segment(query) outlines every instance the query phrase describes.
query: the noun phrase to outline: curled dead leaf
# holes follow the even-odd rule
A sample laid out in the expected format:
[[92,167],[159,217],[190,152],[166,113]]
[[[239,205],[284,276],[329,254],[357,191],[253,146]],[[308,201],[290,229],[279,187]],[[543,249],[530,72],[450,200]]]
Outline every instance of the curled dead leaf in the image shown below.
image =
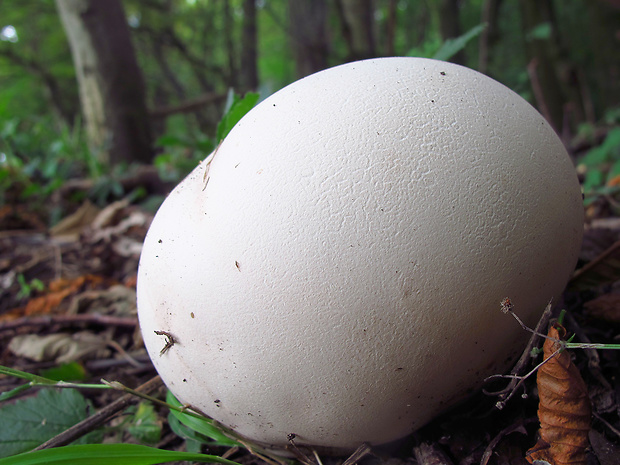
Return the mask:
[[610,293],[608,294],[604,294],[596,298],[585,303],[584,306],[589,316],[594,318],[613,323],[620,323],[620,294]]
[[586,449],[589,445],[588,434],[590,430],[591,406],[586,385],[577,369],[572,362],[568,351],[562,349],[561,341],[566,337],[566,330],[558,323],[550,328],[543,347],[546,362],[538,369],[537,382],[539,393],[539,404],[538,415],[540,423],[540,437],[536,445],[527,452],[526,458],[530,464],[539,459],[554,465],[586,465]]

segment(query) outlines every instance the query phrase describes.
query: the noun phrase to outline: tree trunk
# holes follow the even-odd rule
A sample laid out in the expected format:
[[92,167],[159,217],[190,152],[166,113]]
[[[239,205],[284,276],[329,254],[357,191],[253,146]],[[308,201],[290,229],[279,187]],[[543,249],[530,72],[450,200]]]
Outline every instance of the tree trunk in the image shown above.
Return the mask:
[[396,56],[395,47],[395,39],[397,27],[397,12],[398,4],[397,0],[389,0],[388,7],[388,12],[386,26],[386,39],[385,50],[386,56]]
[[255,0],[244,0],[243,7],[243,22],[242,41],[241,64],[241,76],[240,74],[241,87],[243,91],[254,90],[258,89],[257,48],[256,5]]
[[150,162],[152,158],[151,138],[143,79],[136,60],[124,11],[119,0],[109,0],[105,2],[94,0],[55,0],[71,48],[79,87],[81,104],[91,148],[104,161],[113,164],[121,162]]
[[351,61],[368,58],[376,56],[376,52],[373,27],[374,27],[374,17],[373,0],[336,0],[336,4],[341,17],[343,32],[349,51],[347,61]]
[[224,31],[223,29],[225,44],[225,48],[228,64],[227,76],[228,74],[227,85],[230,87],[235,88],[238,83],[236,60],[236,54],[234,34],[234,24],[230,6],[229,0],[223,0]]
[[327,64],[328,43],[326,31],[327,9],[326,0],[297,0],[289,2],[289,11],[293,52],[295,58],[297,75],[300,78],[326,68]]
[[499,32],[499,10],[501,6],[502,0],[485,0],[482,12],[482,23],[486,23],[486,28],[482,31],[479,42],[479,54],[478,71],[485,74],[488,72],[489,62],[489,57],[493,55],[493,50],[500,37]]
[[[521,0],[522,23],[529,61],[528,70],[533,91],[536,101],[539,110],[557,132],[561,132],[563,126],[565,97],[562,88],[562,84],[557,71],[560,69],[559,52],[556,33],[557,29],[552,13],[550,0]],[[538,37],[531,33],[545,23],[549,24],[551,31],[550,37]]]
[[620,46],[620,0],[606,0],[605,2],[599,1],[590,1],[586,3],[589,15],[589,30],[593,53],[592,58],[593,65],[589,71],[593,76],[593,88],[597,89],[599,94],[594,97],[597,110],[609,109],[620,104],[620,57],[618,50]]
[[[440,29],[441,35],[443,40],[453,39],[458,37],[462,34],[461,30],[458,0],[441,0],[439,7]],[[453,56],[449,61],[459,64],[465,64],[466,60],[464,51],[461,50]]]

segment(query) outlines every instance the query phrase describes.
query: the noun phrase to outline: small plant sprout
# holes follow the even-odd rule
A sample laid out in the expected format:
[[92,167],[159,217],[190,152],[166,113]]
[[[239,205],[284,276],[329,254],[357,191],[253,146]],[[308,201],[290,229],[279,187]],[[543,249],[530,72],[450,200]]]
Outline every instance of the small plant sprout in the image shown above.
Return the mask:
[[[597,349],[620,350],[620,344],[602,343],[584,343],[572,342],[574,334],[567,339],[552,338],[541,331],[548,325],[551,314],[551,301],[547,306],[535,329],[529,328],[514,311],[514,306],[507,296],[500,303],[501,311],[512,316],[524,330],[530,332],[532,335],[528,344],[521,357],[509,375],[497,374],[487,377],[485,381],[500,378],[512,379],[508,386],[500,391],[484,391],[490,395],[500,396],[500,400],[496,404],[497,409],[502,409],[529,377],[533,375],[543,366],[566,349]],[[557,345],[557,349],[549,356],[544,359],[524,375],[518,374],[523,371],[533,356],[537,355],[542,352],[537,346],[539,339],[550,339]],[[557,319],[556,323],[562,325],[567,311],[562,310]]]
[[[527,335],[497,310],[498,303],[507,293],[525,325],[533,325],[547,302],[562,292],[576,264],[583,231],[583,205],[579,183],[571,160],[553,129],[525,100],[501,84],[477,72],[455,64],[428,59],[396,57],[353,62],[308,76],[263,100],[235,125],[216,151],[172,191],[155,216],[142,248],[137,287],[138,312],[145,345],[164,382],[181,402],[188,403],[246,440],[277,450],[291,449],[290,432],[297,449],[350,454],[363,444],[382,445],[408,435],[482,385],[485,377],[507,369],[526,343]],[[162,355],[162,327],[180,341]]]

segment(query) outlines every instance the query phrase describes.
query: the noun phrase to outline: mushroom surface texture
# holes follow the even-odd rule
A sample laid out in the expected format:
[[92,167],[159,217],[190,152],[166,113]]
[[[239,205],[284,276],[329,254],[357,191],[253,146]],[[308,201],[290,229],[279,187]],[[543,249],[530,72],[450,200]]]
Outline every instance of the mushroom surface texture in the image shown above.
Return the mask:
[[429,59],[396,57],[366,60],[338,66],[301,79],[265,99],[237,124],[216,151],[173,190],[156,215],[144,243],[138,275],[139,318],[146,347],[162,379],[176,397],[254,442],[276,448],[286,446],[288,434],[296,434],[296,443],[345,452],[365,443],[383,444],[405,436],[478,388],[486,376],[505,372],[521,353],[529,336],[512,317],[501,312],[500,301],[509,296],[523,322],[533,327],[550,300],[559,296],[575,266],[582,236],[583,214],[582,196],[575,170],[559,138],[540,114],[517,94],[492,79],[465,67]]

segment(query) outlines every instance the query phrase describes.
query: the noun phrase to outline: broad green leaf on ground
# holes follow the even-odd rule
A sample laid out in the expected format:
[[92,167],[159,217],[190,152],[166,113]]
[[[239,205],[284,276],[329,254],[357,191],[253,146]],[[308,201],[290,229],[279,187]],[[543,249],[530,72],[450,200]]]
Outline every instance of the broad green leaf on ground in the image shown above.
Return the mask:
[[476,26],[460,36],[453,39],[447,39],[440,48],[433,56],[432,58],[439,60],[446,61],[465,48],[468,42],[480,34],[486,27],[486,23],[484,23]]
[[165,450],[134,444],[95,444],[93,445],[85,445],[67,446],[30,452],[0,460],[0,465],[142,465],[151,465],[176,461],[191,461],[205,463],[221,463],[227,465],[240,465],[236,462],[230,461],[217,456]]
[[83,365],[79,362],[73,361],[41,371],[41,375],[49,379],[57,381],[76,382],[87,380],[87,374]]
[[[226,436],[214,423],[211,419],[204,417],[199,418],[176,410],[171,409],[170,414],[178,420],[182,424],[194,431],[212,439],[220,445],[235,446],[239,446],[240,444]],[[168,392],[166,402],[171,405],[178,407],[184,407],[169,390]]]
[[213,443],[211,439],[199,433],[198,433],[182,424],[177,418],[170,414],[168,416],[168,424],[173,433],[185,440],[185,450],[189,452],[200,453],[203,444],[211,444]]
[[128,431],[131,435],[142,443],[149,444],[155,444],[161,439],[162,425],[158,417],[152,404],[141,402],[138,406],[133,416],[131,423],[128,428]]
[[[31,450],[87,417],[92,406],[76,389],[60,389],[42,389],[37,395],[0,408],[0,458]],[[101,433],[93,432],[75,442],[83,444],[101,441]]]
[[247,92],[243,98],[233,94],[229,96],[229,100],[227,103],[227,109],[217,127],[216,134],[217,141],[218,143],[226,137],[230,131],[244,115],[252,109],[257,104],[259,97],[258,93]]

